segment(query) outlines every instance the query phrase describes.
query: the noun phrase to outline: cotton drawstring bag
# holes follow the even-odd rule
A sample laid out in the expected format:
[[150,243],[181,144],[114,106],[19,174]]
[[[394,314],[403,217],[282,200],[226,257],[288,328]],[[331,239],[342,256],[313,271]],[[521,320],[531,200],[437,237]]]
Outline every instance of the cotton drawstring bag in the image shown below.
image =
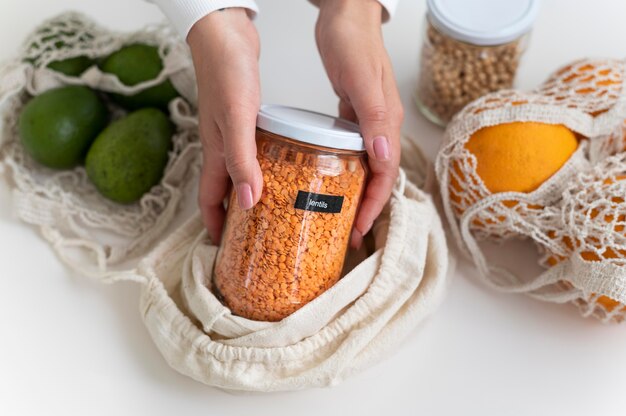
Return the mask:
[[[349,254],[341,281],[320,296],[280,322],[252,321],[232,314],[211,292],[211,276],[217,248],[210,242],[197,212],[171,233],[167,231],[180,221],[185,189],[197,179],[199,163],[196,113],[191,103],[195,103],[194,77],[187,50],[166,27],[158,26],[131,35],[108,32],[81,15],[69,13],[46,22],[30,38],[21,58],[6,65],[0,73],[0,100],[4,125],[0,142],[0,161],[13,192],[19,218],[38,227],[61,259],[73,269],[106,282],[132,281],[141,285],[140,310],[147,329],[168,363],[176,370],[206,384],[225,389],[243,391],[281,391],[333,385],[388,356],[440,304],[451,269],[442,225],[429,195],[417,187],[424,184],[427,163],[415,143],[403,140],[403,166],[388,206],[374,224],[372,248]],[[170,104],[170,116],[178,128],[163,181],[133,206],[119,206],[100,197],[86,178],[83,168],[57,173],[36,165],[23,151],[15,128],[20,109],[29,97],[59,85],[80,84],[111,92],[135,92],[160,82],[168,76],[182,96]],[[52,60],[81,55],[102,57],[124,45],[138,41],[158,45],[165,67],[158,79],[129,88],[94,66],[77,78],[67,77],[44,68]],[[56,39],[51,33],[62,37],[62,51],[57,51]]]
[[[132,259],[136,261],[151,248],[173,221],[182,199],[185,185],[191,182],[194,170],[200,165],[196,110],[189,104],[196,102],[195,80],[190,56],[186,47],[171,29],[164,25],[150,27],[140,32],[125,34],[108,31],[86,17],[76,13],[66,13],[43,23],[28,37],[19,56],[0,69],[0,107],[2,111],[2,134],[0,138],[0,163],[12,184],[15,209],[20,219],[39,228],[42,234],[52,245],[59,258],[72,268],[86,275],[101,277]],[[128,206],[122,206],[104,199],[88,181],[83,167],[68,171],[55,171],[36,164],[23,150],[17,131],[18,118],[22,107],[30,98],[50,89],[65,85],[85,85],[97,90],[126,94],[135,93],[160,83],[168,77],[182,97],[170,102],[170,117],[176,126],[172,149],[162,182],[141,198],[140,203]],[[126,45],[138,42],[158,46],[164,67],[158,78],[129,87],[123,84],[114,75],[101,72],[97,65],[92,66],[79,77],[69,77],[45,67],[52,61],[79,56],[87,56],[94,59],[102,58]]]
[[[453,236],[463,253],[473,260],[486,284],[503,291],[527,294],[546,301],[577,304],[584,316],[592,315],[604,321],[622,321],[626,315],[626,284],[624,224],[626,185],[621,179],[626,176],[625,143],[626,95],[624,88],[625,62],[621,60],[585,60],[577,61],[558,70],[540,88],[530,92],[508,90],[486,95],[472,103],[456,116],[446,130],[443,145],[435,163],[444,210]],[[527,193],[511,192],[491,193],[476,172],[477,159],[465,146],[474,133],[482,128],[506,123],[527,121],[563,125],[580,137],[578,148],[558,171],[534,191]],[[536,259],[547,271],[535,275],[513,270],[495,261],[498,254],[487,257],[484,242],[488,240],[503,243],[515,239],[531,240],[540,249]]]
[[261,391],[281,391],[334,385],[354,373],[376,363],[393,351],[438,304],[443,295],[448,271],[448,255],[443,231],[436,211],[429,197],[406,179],[403,172],[394,190],[388,209],[377,221],[373,231],[375,240],[374,251],[327,291],[280,322],[259,322],[232,315],[211,292],[211,272],[217,249],[209,241],[198,214],[165,240],[139,264],[134,279],[142,281],[141,309],[145,323],[155,343],[170,365],[180,372],[206,384],[230,390]]

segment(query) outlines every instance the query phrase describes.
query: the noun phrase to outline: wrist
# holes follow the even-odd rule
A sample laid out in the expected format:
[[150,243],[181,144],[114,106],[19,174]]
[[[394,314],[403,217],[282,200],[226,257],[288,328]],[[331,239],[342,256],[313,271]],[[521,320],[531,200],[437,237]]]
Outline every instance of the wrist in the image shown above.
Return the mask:
[[237,38],[243,37],[252,38],[256,38],[256,30],[245,8],[234,7],[214,11],[205,16],[194,24],[190,30],[187,37],[187,41],[193,53],[196,50],[205,50],[208,45],[215,42],[231,41]]
[[378,0],[319,0],[320,13],[319,18],[321,20],[345,17],[358,22],[369,26],[374,25],[379,26],[382,24],[383,8]]

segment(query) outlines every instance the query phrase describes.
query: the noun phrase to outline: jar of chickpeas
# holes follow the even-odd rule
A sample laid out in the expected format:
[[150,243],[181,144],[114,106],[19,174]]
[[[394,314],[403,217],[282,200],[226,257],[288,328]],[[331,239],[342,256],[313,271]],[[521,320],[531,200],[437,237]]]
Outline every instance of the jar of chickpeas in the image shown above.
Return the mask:
[[214,292],[233,313],[248,319],[264,321],[279,321],[314,299],[338,281],[341,275],[354,221],[365,185],[367,175],[365,146],[357,125],[348,121],[317,113],[283,106],[267,105],[262,107],[258,115],[256,135],[257,156],[263,175],[263,192],[260,200],[252,209],[242,210],[236,202],[235,190],[231,193],[221,245],[216,260],[213,277]]
[[424,37],[420,61],[420,70],[415,98],[419,109],[429,119],[439,125],[446,125],[457,112],[470,102],[488,93],[512,87],[522,55],[526,48],[530,31],[538,13],[539,0],[427,0],[427,10]]

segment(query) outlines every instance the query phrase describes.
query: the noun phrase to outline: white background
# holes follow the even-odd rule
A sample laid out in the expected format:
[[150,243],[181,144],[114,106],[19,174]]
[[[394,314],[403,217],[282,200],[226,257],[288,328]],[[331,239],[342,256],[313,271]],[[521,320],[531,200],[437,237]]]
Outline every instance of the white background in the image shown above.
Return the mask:
[[[626,326],[603,325],[592,319],[583,320],[573,307],[545,304],[525,297],[495,293],[478,284],[469,265],[462,263],[438,312],[425,323],[386,361],[331,389],[267,395],[233,395],[198,384],[169,368],[149,338],[138,313],[138,287],[132,284],[105,286],[71,274],[63,267],[34,229],[18,222],[11,208],[12,199],[4,181],[0,181],[0,414],[5,415],[306,415],[343,414],[366,415],[623,415],[626,408]],[[261,74],[264,101],[300,106],[331,113],[335,111],[336,101],[317,55],[312,33],[317,10],[304,0],[279,1],[261,0],[262,14],[256,19],[262,41]],[[619,0],[572,1],[546,0],[519,75],[519,86],[529,89],[542,81],[550,71],[575,58],[590,56],[626,56],[626,2]],[[11,57],[28,31],[41,20],[68,9],[82,10],[113,29],[131,30],[163,18],[155,7],[138,0],[2,0],[0,4],[0,61]],[[406,110],[405,132],[417,137],[431,157],[441,141],[441,130],[430,125],[416,111],[411,100],[421,36],[425,1],[402,0],[395,19],[383,28]]]

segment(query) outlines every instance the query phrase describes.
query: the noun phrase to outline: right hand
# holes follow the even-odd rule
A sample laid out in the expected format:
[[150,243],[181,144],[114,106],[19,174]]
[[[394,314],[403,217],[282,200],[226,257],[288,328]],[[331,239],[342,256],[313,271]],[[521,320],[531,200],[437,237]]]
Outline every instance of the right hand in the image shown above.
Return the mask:
[[259,38],[256,30],[244,8],[230,8],[211,13],[200,20],[192,27],[187,38],[192,54],[198,86],[199,132],[202,143],[203,161],[199,193],[199,205],[204,223],[214,245],[220,242],[225,213],[223,202],[229,191],[231,180],[237,195],[237,202],[242,209],[251,209],[262,196],[263,178],[256,156],[255,132],[257,115],[260,105],[260,87],[258,61],[259,51]]

